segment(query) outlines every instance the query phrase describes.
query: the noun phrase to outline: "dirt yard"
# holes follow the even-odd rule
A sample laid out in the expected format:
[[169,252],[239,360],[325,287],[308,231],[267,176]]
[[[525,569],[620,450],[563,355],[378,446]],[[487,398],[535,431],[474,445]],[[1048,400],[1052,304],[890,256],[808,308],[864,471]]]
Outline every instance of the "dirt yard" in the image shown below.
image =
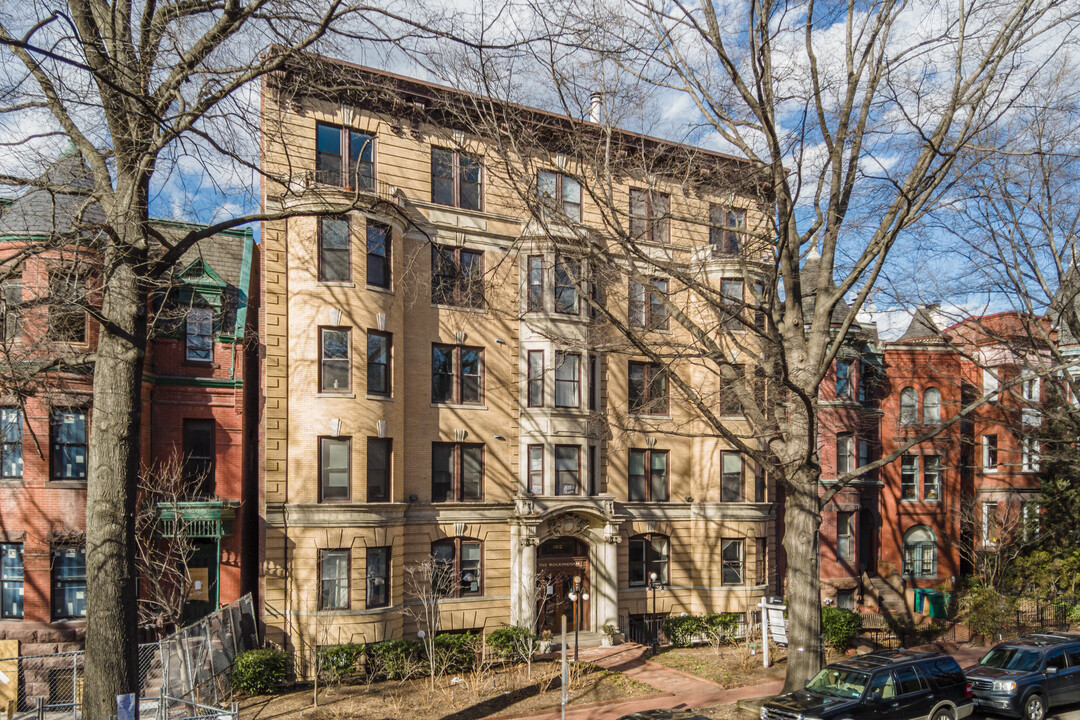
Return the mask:
[[775,658],[771,667],[767,669],[762,667],[762,659],[760,654],[752,655],[743,647],[721,647],[718,654],[711,646],[698,646],[687,648],[664,648],[651,659],[672,668],[693,674],[717,683],[726,688],[731,688],[758,683],[769,679],[782,678],[787,669],[782,652],[778,662]]
[[[368,720],[475,720],[503,715],[517,716],[534,714],[558,708],[560,703],[560,686],[557,663],[534,663],[532,680],[528,678],[524,667],[490,669],[479,678],[470,673],[461,676],[456,684],[450,676],[440,679],[432,691],[426,678],[365,684],[337,684],[319,692],[319,707],[312,706],[312,690],[310,686],[271,696],[250,697],[241,701],[241,720],[345,720],[354,718]],[[571,707],[665,694],[661,690],[618,673],[604,670],[588,663],[573,666],[568,700]]]

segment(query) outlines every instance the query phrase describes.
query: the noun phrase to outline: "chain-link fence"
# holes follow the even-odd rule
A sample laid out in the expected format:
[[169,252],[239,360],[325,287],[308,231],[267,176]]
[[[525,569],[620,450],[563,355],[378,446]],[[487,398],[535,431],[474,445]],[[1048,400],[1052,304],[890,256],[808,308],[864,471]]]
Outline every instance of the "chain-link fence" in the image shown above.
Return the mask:
[[[181,720],[210,717],[236,720],[235,709],[223,709],[229,697],[230,670],[235,657],[242,652],[259,646],[254,604],[250,594],[164,639],[139,646],[140,716],[157,720]],[[80,717],[83,695],[84,653],[79,652],[0,658],[0,694],[7,702],[8,717],[44,720],[63,720]]]

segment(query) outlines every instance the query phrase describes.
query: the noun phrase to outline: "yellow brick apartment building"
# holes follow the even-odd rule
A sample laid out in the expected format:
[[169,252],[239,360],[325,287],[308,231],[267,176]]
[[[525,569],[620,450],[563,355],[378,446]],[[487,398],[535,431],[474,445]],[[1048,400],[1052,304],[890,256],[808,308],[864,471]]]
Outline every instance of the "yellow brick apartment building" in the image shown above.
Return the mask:
[[[269,639],[298,651],[318,645],[416,637],[404,580],[407,566],[434,557],[445,571],[440,580],[442,630],[492,630],[510,624],[554,629],[567,607],[572,576],[579,576],[590,598],[581,604],[580,630],[594,633],[611,624],[625,631],[651,613],[745,612],[775,585],[775,497],[768,481],[684,408],[664,372],[682,372],[691,383],[709,382],[690,362],[665,370],[643,360],[595,311],[598,303],[660,345],[680,343],[680,326],[652,296],[679,297],[674,282],[652,276],[650,289],[600,267],[632,264],[625,252],[604,256],[602,211],[579,179],[589,174],[584,159],[554,152],[518,161],[446,107],[469,96],[435,85],[343,63],[319,60],[318,81],[302,70],[266,81],[262,101],[265,209],[299,214],[263,225],[264,463],[265,546],[263,604]],[[726,295],[748,297],[754,265],[739,257],[739,238],[694,221],[720,214],[750,228],[760,220],[753,199],[726,190],[685,192],[674,177],[626,178],[612,185],[616,205],[625,206],[637,247],[715,281]],[[598,130],[595,124],[522,108],[520,113],[584,133]],[[584,254],[552,227],[593,229],[593,251]],[[521,189],[531,184],[558,222],[542,222]],[[732,163],[730,158],[694,150],[704,163]],[[338,216],[321,214],[351,202],[356,209]],[[617,132],[623,143],[648,140]]]

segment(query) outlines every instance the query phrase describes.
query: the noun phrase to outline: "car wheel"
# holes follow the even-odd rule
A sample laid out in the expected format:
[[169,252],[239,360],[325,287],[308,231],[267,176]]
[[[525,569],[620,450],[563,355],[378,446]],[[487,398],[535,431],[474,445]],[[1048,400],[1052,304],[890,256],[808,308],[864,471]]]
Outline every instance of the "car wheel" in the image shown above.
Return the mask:
[[1047,706],[1045,698],[1040,693],[1032,693],[1025,701],[1023,707],[1023,714],[1024,720],[1045,720]]
[[934,712],[930,720],[954,720],[954,716],[952,710],[947,707],[943,707]]

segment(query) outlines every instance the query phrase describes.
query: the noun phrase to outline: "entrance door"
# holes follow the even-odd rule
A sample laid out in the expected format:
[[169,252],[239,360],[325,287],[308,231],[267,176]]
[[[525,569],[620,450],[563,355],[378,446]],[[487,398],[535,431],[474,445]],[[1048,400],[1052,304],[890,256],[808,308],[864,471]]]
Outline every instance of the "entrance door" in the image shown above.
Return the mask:
[[872,574],[876,572],[876,552],[874,546],[874,539],[877,529],[873,512],[866,508],[859,510],[858,523],[858,535],[859,541],[858,552],[859,570]]
[[540,631],[549,630],[554,636],[561,631],[561,617],[565,614],[567,618],[567,630],[589,630],[589,601],[579,597],[575,604],[568,598],[573,589],[575,577],[580,577],[582,592],[590,592],[588,546],[574,538],[562,537],[546,541],[539,547],[537,555],[537,575],[540,588],[540,597],[537,604]]
[[218,601],[218,546],[216,541],[207,539],[198,539],[193,541],[194,550],[188,562],[188,570],[192,580],[187,601],[183,607],[182,621],[185,625],[196,621],[217,609]]

